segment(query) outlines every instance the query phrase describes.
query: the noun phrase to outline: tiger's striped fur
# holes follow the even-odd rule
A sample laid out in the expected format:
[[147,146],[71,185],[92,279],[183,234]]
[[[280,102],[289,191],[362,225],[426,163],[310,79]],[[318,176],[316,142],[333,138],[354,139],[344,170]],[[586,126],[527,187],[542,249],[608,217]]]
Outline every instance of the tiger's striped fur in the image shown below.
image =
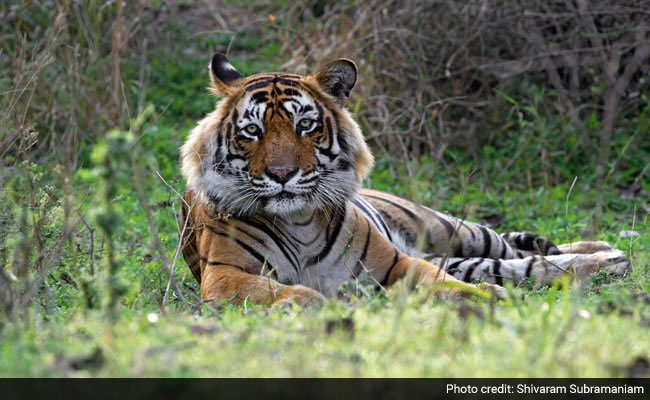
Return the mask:
[[373,159],[358,126],[343,105],[356,80],[356,67],[351,61],[342,59],[330,63],[311,76],[278,73],[241,76],[223,55],[215,54],[210,67],[213,93],[223,97],[215,110],[198,124],[182,148],[182,168],[187,184],[180,220],[184,257],[200,285],[202,299],[224,299],[236,304],[245,301],[273,305],[295,302],[306,304],[320,303],[325,296],[334,296],[344,282],[354,278],[366,284],[388,286],[405,277],[413,287],[453,282],[438,293],[463,296],[473,291],[471,281],[482,280],[498,295],[503,296],[502,286],[506,280],[518,283],[532,275],[544,284],[573,266],[588,273],[606,267],[617,273],[623,272],[628,264],[623,254],[604,243],[583,242],[574,246],[589,255],[565,254],[549,240],[527,233],[498,234],[488,228],[451,217],[386,193],[358,188],[371,168]]

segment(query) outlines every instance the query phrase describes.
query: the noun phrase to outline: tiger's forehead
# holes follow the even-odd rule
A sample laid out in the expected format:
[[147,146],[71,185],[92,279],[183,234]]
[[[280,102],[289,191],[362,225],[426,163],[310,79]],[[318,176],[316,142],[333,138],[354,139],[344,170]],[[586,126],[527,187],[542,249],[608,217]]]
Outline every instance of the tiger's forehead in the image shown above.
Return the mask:
[[251,90],[252,85],[263,87],[265,85],[281,84],[290,86],[298,84],[306,77],[300,75],[294,74],[274,72],[275,73],[263,73],[252,75],[244,79],[243,85],[245,90]]
[[309,83],[305,81],[305,76],[283,73],[264,73],[248,77],[240,84],[241,90],[237,104],[238,114],[241,118],[238,122],[242,124],[247,122],[264,120],[277,116],[283,119],[287,118],[294,119],[298,116],[312,115],[317,108],[316,103],[318,96],[317,91],[312,88]]
[[253,75],[244,79],[240,86],[242,89],[242,95],[245,96],[251,92],[262,91],[267,91],[271,96],[275,97],[283,95],[290,96],[303,94],[316,99],[321,99],[321,95],[316,87],[313,85],[311,77],[294,74],[282,73],[260,73],[262,74]]

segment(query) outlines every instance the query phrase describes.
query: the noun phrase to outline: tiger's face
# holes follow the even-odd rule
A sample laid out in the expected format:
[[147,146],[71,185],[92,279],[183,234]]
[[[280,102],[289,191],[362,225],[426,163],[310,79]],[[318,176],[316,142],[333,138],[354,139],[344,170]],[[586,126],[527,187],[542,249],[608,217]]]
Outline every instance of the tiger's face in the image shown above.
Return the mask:
[[337,60],[325,66],[314,75],[304,76],[280,73],[262,74],[244,77],[239,74],[223,55],[217,54],[212,58],[211,69],[212,91],[223,98],[213,113],[199,123],[183,148],[183,170],[191,186],[219,209],[237,216],[260,212],[270,215],[285,215],[308,212],[317,208],[326,209],[337,208],[358,190],[359,185],[372,164],[372,157],[357,125],[344,107],[345,101],[356,81],[356,67],[350,60]]

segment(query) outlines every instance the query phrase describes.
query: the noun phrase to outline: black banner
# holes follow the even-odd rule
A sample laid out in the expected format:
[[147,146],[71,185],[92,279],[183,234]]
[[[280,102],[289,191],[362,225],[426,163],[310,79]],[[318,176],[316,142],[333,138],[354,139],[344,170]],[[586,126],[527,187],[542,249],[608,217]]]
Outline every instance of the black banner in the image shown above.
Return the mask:
[[0,397],[6,400],[33,399],[45,398],[53,400],[58,398],[65,399],[207,399],[334,399],[338,400],[353,399],[470,399],[558,399],[562,398],[583,399],[591,398],[614,399],[649,399],[650,379],[0,379]]

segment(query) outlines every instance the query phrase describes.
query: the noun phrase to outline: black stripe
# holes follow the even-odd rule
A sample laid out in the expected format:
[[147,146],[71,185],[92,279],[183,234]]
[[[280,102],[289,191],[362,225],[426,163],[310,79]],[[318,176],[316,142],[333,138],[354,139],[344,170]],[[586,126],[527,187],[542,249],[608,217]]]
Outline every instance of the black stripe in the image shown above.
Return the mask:
[[[298,110],[300,106],[301,107],[302,107],[302,103],[299,101],[293,98],[288,98],[281,100],[281,101],[283,105],[286,103],[292,103],[296,105]],[[286,89],[289,90],[293,90],[291,89]],[[298,93],[297,90],[296,93]]]
[[262,245],[266,247],[266,244],[264,240],[256,236],[237,226],[235,226],[235,229],[240,232],[241,232],[257,242]]
[[449,265],[446,269],[446,271],[447,273],[452,275],[459,271],[458,265],[459,266],[462,262],[466,261],[466,259],[462,259],[460,260],[455,262]]
[[272,83],[273,77],[272,75],[266,75],[264,76],[263,76],[250,80],[245,87],[245,89],[248,89],[248,87],[259,82],[264,81],[268,81],[267,85],[268,84]]
[[207,265],[210,266],[230,266],[238,268],[242,270],[243,272],[246,269],[238,265],[236,265],[232,263],[227,263],[215,260],[209,260],[211,261],[206,261]]
[[345,171],[350,169],[352,165],[349,161],[343,159],[339,159],[337,169],[341,171]]
[[532,272],[532,268],[535,261],[535,256],[531,256],[531,258],[526,269],[525,275],[526,277],[530,277]]
[[375,218],[377,219],[372,221],[376,228],[383,234],[387,237],[389,241],[393,242],[393,240],[390,229],[388,227],[382,215],[382,211],[378,211],[374,207],[374,206],[362,198],[361,201],[366,202],[368,206],[372,208],[372,210],[376,210],[377,212],[371,215],[371,218]]
[[266,79],[264,80],[258,81],[248,85],[245,88],[245,90],[250,91],[258,89],[267,87],[268,86],[272,83],[272,79]]
[[387,199],[367,194],[364,194],[364,196],[374,198],[376,199],[392,205],[396,208],[400,209],[403,212],[412,220],[418,224],[422,223],[421,222],[421,219],[415,214],[410,210],[399,204]]
[[330,151],[330,150],[323,148],[317,148],[317,150],[319,153],[324,155],[328,157],[330,162],[333,162],[339,155],[340,154],[335,154]]
[[446,219],[441,216],[436,212],[431,210],[431,212],[434,216],[444,227],[447,231],[448,235],[451,237],[453,237],[455,233],[455,227]]
[[315,241],[319,238],[322,233],[322,230],[319,230],[317,234],[316,234],[314,238],[306,242],[298,241],[301,244],[305,246],[309,246],[313,245]]
[[472,239],[474,242],[476,239],[476,237],[474,232],[469,225],[467,225],[464,221],[460,220],[460,225],[469,231]]
[[484,227],[483,226],[479,226],[479,228],[482,233],[484,241],[483,251],[481,257],[486,258],[490,255],[492,242],[489,231]]
[[522,245],[521,236],[522,235],[517,235],[514,240],[515,244],[518,249],[523,249]]
[[294,89],[288,88],[283,90],[283,94],[289,96],[296,96],[300,94],[300,92]]
[[399,258],[399,252],[395,249],[394,248],[395,254],[393,260],[393,261],[386,274],[384,278],[380,284],[382,285],[380,286],[386,286],[387,283],[390,275],[392,271],[398,262]]
[[379,229],[381,229],[380,223],[377,221],[376,217],[382,218],[381,217],[376,210],[372,210],[367,207],[367,202],[360,197],[356,197],[352,199],[352,203],[361,209],[365,217],[370,219],[375,226]]
[[535,250],[534,243],[535,239],[535,235],[530,234],[528,233],[524,233],[519,235],[515,238],[515,245],[516,243],[518,249],[525,250]]
[[[264,112],[262,120],[266,121],[267,120],[272,120],[274,116],[276,106],[272,106],[274,107],[266,107]],[[266,116],[270,113],[270,115]]]
[[296,86],[300,87],[300,83],[296,80],[292,80],[276,76],[273,80],[274,83],[279,83],[287,86],[296,87]]
[[[216,147],[214,155],[215,156],[215,160],[219,158],[218,157],[220,150],[221,146],[221,142],[219,140],[215,140]],[[229,121],[226,125],[226,130],[225,135],[228,136],[230,135],[232,129],[232,125]],[[222,132],[223,126],[223,122],[221,122],[217,127],[215,131],[215,132],[217,136],[221,134]]]
[[279,112],[280,110],[279,116],[282,117],[280,114],[284,114],[284,119],[285,119],[289,120],[293,118],[293,114],[288,111],[284,106],[284,102],[282,102],[281,106],[278,106],[277,108]]
[[[355,224],[355,228],[353,231],[349,236],[341,252],[341,253],[334,262],[333,265],[339,265],[342,259],[350,250],[353,241],[355,237],[358,225],[358,224],[359,223]],[[357,219],[358,221],[358,216]]]
[[318,125],[321,126],[323,125],[324,111],[322,106],[317,102],[315,102],[316,107],[317,109],[318,115],[317,122],[318,120]]
[[326,242],[324,247],[319,254],[311,257],[307,262],[307,266],[313,265],[319,262],[320,260],[325,259],[331,250],[333,245],[338,237],[339,234],[346,216],[347,210],[348,209],[344,208],[343,213],[338,219],[333,231],[329,235],[329,224],[328,227],[328,234]]
[[497,285],[503,286],[503,279],[501,275],[500,274],[501,260],[496,260],[493,267],[493,274],[495,278],[495,281]]
[[463,281],[468,282],[470,282],[471,278],[471,276],[476,267],[484,261],[482,258],[477,261],[469,266],[463,278]]
[[336,139],[342,152],[347,153],[349,149],[349,145],[346,140],[343,131],[339,131],[338,133],[337,131]]
[[503,247],[503,249],[500,256],[500,259],[505,259],[507,251],[508,245],[505,241],[502,240],[501,243]]
[[217,236],[221,236],[233,241],[248,252],[262,264],[266,263],[270,269],[274,269],[273,268],[268,260],[260,254],[254,249],[245,243],[236,238],[235,238],[228,234],[214,230],[211,226],[207,226],[209,230]]
[[380,223],[385,231],[386,235],[389,240],[389,241],[393,242],[393,239],[389,229],[386,224],[382,216],[380,215],[378,215]]
[[313,110],[315,108],[308,104],[304,104],[306,105],[301,105],[300,112],[301,113],[306,113]]
[[235,127],[237,127],[237,125],[239,114],[238,110],[235,108],[234,110],[233,108],[232,118],[232,122]]
[[523,238],[522,242],[525,247],[522,249],[527,250],[537,250],[535,246],[535,240],[538,236],[537,235],[529,234],[525,234]]
[[367,232],[364,246],[360,257],[360,261],[363,263],[367,255],[367,251],[370,243],[371,232],[371,228],[370,223],[366,218],[367,228]]
[[275,232],[263,223],[250,219],[243,221],[246,224],[252,226],[262,232],[269,237],[273,241],[293,267],[295,272],[299,274],[299,268],[298,264],[299,262],[297,256],[275,233]]
[[[251,95],[251,99],[255,101],[257,104],[265,102],[268,100],[268,92],[264,91],[259,91]],[[257,119],[258,117],[259,119],[259,107],[256,107],[255,111]]]
[[[266,222],[266,227],[271,226],[274,232],[282,236],[286,242],[283,242],[283,244],[287,244],[291,246],[294,250],[298,251],[298,246],[293,242],[295,241],[301,244],[305,244],[303,242],[296,238],[295,237],[291,238],[281,229],[275,229],[275,223],[271,221],[266,217],[263,217]],[[296,253],[291,253],[294,254]]]
[[[457,244],[456,248],[452,249],[453,250],[452,257],[466,257],[468,256],[464,254],[464,242],[462,241],[458,241]],[[450,240],[450,246],[453,244]]]
[[332,129],[331,119],[328,117],[325,118],[325,123],[327,128],[328,138],[328,145],[327,150],[330,151],[333,145],[334,137],[334,133]]

